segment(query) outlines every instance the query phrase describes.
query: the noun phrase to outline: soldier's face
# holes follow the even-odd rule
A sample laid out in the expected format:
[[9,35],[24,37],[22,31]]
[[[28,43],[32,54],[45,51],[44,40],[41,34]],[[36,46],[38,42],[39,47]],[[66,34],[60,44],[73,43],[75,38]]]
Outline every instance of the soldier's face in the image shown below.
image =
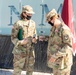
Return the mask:
[[49,24],[52,26],[54,26],[54,22],[53,24],[50,20],[48,23]]
[[23,14],[27,20],[30,20],[32,16],[33,15],[25,12]]
[[29,16],[31,16],[33,15],[29,13],[25,13]]
[[54,26],[54,22],[53,18],[50,18],[49,22],[48,20],[48,24],[51,24],[49,25]]

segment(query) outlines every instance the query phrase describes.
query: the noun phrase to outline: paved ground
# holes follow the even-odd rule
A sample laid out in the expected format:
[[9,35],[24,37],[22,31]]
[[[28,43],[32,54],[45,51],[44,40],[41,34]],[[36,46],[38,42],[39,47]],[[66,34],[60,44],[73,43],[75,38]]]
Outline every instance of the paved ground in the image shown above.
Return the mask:
[[[8,69],[0,69],[0,75],[12,75],[13,71],[14,70]],[[54,74],[46,73],[38,72],[34,72],[33,75],[52,75]],[[26,71],[22,71],[21,74],[22,75],[26,75]]]

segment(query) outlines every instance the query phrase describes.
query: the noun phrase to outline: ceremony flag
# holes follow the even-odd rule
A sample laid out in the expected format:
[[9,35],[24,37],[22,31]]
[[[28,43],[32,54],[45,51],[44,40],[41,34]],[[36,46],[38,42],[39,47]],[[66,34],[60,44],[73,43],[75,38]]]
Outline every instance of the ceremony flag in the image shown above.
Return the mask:
[[62,19],[64,22],[70,29],[73,35],[73,43],[72,41],[73,47],[72,45],[73,49],[73,53],[75,56],[76,50],[76,38],[74,26],[74,18],[73,9],[72,0],[64,0],[63,4],[62,9],[61,15]]

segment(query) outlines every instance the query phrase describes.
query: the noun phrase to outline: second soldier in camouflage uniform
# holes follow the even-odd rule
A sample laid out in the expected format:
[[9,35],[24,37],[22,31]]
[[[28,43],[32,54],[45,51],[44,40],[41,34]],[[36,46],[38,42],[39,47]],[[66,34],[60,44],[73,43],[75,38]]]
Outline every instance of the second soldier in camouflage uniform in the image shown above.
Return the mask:
[[48,43],[47,56],[47,61],[48,67],[53,68],[53,74],[56,75],[70,75],[71,67],[73,62],[72,59],[72,34],[69,28],[63,23],[59,20],[59,17],[55,9],[52,9],[46,16],[47,21],[52,27],[50,34]]
[[34,49],[32,43],[32,42],[35,43],[36,42],[36,38],[33,36],[36,34],[36,30],[35,23],[32,19],[31,21],[32,14],[34,14],[33,9],[31,6],[27,5],[25,6],[23,6],[21,16],[21,20],[18,21],[14,23],[12,30],[11,37],[11,39],[14,45],[15,45],[13,50],[14,58],[13,60],[14,64],[13,63],[14,67],[14,70],[13,75],[21,75],[21,72],[24,67],[26,70],[26,75],[32,75],[34,64],[35,60],[34,59]]

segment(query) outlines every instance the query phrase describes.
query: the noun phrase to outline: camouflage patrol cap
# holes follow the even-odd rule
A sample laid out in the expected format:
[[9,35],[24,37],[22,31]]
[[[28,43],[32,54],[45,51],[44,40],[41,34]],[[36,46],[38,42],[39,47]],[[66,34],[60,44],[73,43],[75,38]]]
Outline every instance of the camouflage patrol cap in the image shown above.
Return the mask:
[[36,12],[34,12],[32,7],[30,5],[26,5],[22,7],[22,12],[31,13],[29,14],[34,14]]
[[47,21],[52,17],[55,15],[58,15],[55,9],[53,9],[47,13],[46,16],[46,21]]

